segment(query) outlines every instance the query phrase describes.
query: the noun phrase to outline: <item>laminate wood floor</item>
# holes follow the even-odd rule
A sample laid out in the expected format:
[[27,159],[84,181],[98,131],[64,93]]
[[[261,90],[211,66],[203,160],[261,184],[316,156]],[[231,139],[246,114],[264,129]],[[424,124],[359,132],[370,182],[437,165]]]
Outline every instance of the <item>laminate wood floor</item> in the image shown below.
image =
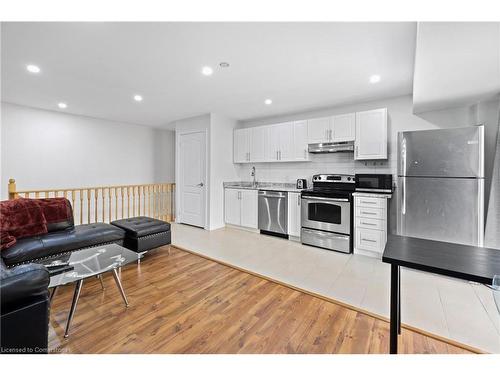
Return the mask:
[[[60,288],[53,300],[49,331],[49,349],[54,353],[388,353],[389,324],[384,321],[267,280],[172,247],[170,256],[166,248],[159,248],[147,254],[140,265],[130,264],[122,269],[122,282],[131,305],[126,309],[111,274],[104,275],[105,291],[101,290],[100,282],[96,279],[85,280],[69,338],[64,339],[63,335],[73,293],[73,285]],[[465,350],[427,336],[403,328],[400,340],[400,353],[470,353]]]

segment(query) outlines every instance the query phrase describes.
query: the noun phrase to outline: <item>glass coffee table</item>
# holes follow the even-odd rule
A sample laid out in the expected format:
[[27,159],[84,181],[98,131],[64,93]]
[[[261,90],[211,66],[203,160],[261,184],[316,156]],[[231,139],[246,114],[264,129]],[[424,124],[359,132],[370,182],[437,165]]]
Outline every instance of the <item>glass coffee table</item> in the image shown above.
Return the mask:
[[50,281],[49,288],[53,288],[50,298],[51,302],[53,299],[58,287],[64,285],[71,283],[75,283],[75,288],[71,307],[66,325],[64,337],[68,338],[71,322],[75,312],[82,288],[84,280],[91,277],[98,277],[104,290],[104,285],[102,279],[102,275],[108,272],[112,273],[116,284],[127,307],[128,307],[128,301],[124,291],[118,274],[117,269],[138,259],[137,253],[116,244],[109,244],[100,246],[63,254],[39,261],[38,263],[43,265],[49,270],[50,276]]

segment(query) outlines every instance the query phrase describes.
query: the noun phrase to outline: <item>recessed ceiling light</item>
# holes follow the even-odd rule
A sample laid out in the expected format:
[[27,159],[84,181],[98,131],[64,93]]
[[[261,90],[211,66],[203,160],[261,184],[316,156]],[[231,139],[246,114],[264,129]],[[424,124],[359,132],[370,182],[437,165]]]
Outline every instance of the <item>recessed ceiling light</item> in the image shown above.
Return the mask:
[[143,99],[144,98],[140,95],[134,95],[134,100],[138,102],[141,102]]
[[30,64],[26,66],[26,69],[31,73],[35,73],[35,74],[40,72],[41,70],[38,66]]
[[222,62],[218,65],[222,68],[228,68],[230,66],[229,63],[226,62]]
[[207,66],[206,66],[202,68],[202,74],[206,76],[209,76],[213,74],[213,69],[211,67]]
[[267,99],[263,102],[267,105],[271,105],[272,104],[272,100],[271,99]]
[[381,79],[380,75],[371,75],[369,79],[370,83],[378,83]]
[[67,104],[63,102],[59,102],[61,103],[58,103],[58,107],[62,109],[66,109],[67,108]]

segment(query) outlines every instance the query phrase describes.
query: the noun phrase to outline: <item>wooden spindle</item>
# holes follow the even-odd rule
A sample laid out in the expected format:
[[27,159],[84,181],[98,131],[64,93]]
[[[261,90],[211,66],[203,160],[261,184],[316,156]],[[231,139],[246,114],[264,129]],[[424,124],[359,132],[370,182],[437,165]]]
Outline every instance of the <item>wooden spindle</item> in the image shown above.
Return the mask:
[[120,188],[121,204],[121,217],[123,220],[124,216],[124,192],[123,187]]
[[94,189],[94,205],[95,203],[94,212],[94,222],[98,222],[98,193],[99,189]]
[[131,217],[130,216],[130,198],[131,196],[130,191],[130,187],[126,187],[125,189],[127,192],[127,218]]
[[108,203],[109,207],[108,208],[109,212],[109,216],[108,218],[109,222],[113,221],[112,218],[112,203],[111,188],[108,188]]
[[103,188],[101,189],[102,199],[102,221],[105,222],[106,222],[105,217],[105,189]]
[[78,224],[83,224],[83,189],[80,189],[80,223]]
[[141,216],[141,187],[139,184],[138,189],[138,216]]
[[73,212],[73,216],[75,213],[74,211],[75,207],[75,190],[71,190],[71,197]]
[[135,186],[133,186],[132,189],[132,203],[133,201],[132,208],[132,216],[136,216],[135,213],[135,200],[136,202],[135,197],[136,197],[135,192]]
[[91,212],[91,190],[89,189],[87,189],[87,219],[88,219],[87,223],[90,223],[91,215],[90,210]]
[[115,204],[115,220],[119,219],[118,218],[118,191],[116,187],[114,188]]

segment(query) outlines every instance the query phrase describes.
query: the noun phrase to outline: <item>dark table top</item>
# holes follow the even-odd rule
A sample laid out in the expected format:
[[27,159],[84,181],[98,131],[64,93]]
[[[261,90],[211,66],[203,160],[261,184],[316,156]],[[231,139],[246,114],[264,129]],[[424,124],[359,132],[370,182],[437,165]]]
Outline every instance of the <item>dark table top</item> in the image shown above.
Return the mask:
[[480,283],[492,285],[494,275],[500,275],[500,249],[495,249],[471,246],[395,235],[389,235],[387,241],[382,260],[387,263],[439,274]]

